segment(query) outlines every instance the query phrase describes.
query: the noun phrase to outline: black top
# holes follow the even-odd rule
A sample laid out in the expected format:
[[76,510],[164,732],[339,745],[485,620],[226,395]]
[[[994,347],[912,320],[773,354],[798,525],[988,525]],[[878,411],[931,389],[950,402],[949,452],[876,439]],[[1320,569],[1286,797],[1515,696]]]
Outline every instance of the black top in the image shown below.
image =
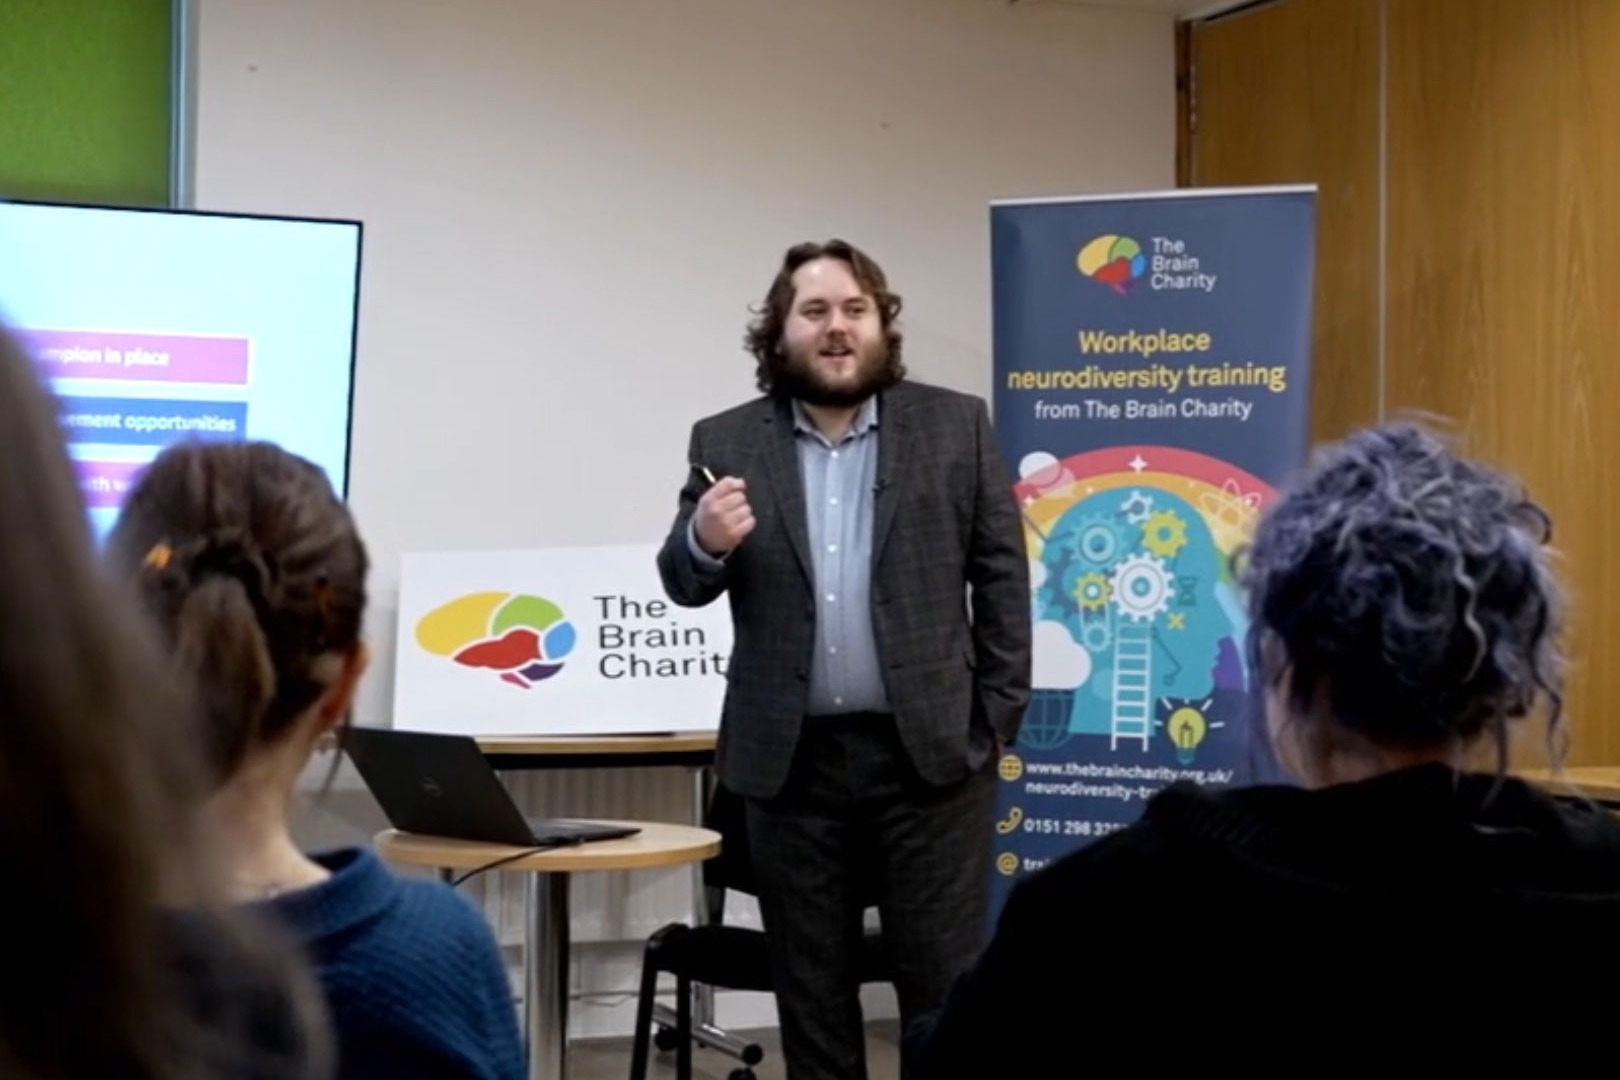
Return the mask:
[[911,1079],[1072,1075],[1126,1051],[1143,1065],[1171,1060],[1249,1064],[1302,1050],[1318,1065],[1336,1055],[1431,1050],[1454,1060],[1518,1041],[1553,1052],[1579,1012],[1598,1000],[1580,992],[1620,977],[1620,824],[1598,806],[1562,806],[1529,785],[1425,766],[1318,791],[1266,786],[1215,794],[1177,785],[1155,797],[1139,823],[1056,863],[1014,889],[987,952],[956,988],[912,1064]]

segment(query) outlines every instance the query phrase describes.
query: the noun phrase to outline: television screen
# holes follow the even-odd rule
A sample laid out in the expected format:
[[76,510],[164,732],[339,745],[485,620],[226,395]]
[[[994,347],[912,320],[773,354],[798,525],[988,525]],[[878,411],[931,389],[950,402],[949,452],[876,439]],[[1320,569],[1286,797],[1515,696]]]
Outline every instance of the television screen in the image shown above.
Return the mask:
[[346,493],[361,234],[358,222],[0,202],[0,322],[22,339],[59,399],[63,429],[97,536],[105,534],[138,470],[168,444],[185,439],[273,441],[321,466],[339,492]]

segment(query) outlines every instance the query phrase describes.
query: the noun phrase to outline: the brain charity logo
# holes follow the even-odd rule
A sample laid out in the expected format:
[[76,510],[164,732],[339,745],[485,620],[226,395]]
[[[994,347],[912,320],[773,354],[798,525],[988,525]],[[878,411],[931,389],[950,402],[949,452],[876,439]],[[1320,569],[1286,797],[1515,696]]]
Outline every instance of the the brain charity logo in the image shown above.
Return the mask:
[[1146,272],[1147,260],[1138,241],[1124,236],[1110,234],[1097,237],[1082,247],[1077,257],[1077,266],[1081,273],[1123,295]]
[[415,627],[416,640],[424,650],[468,667],[490,669],[506,682],[525,688],[557,674],[577,643],[577,630],[555,603],[534,595],[497,592],[467,594],[438,607],[421,618]]

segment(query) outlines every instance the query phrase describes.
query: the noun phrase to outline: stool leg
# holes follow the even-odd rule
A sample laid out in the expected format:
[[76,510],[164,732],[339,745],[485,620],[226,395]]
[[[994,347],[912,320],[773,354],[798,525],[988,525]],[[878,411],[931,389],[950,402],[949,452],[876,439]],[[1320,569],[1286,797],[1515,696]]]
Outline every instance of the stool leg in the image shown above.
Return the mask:
[[677,1024],[678,1030],[677,1061],[677,1080],[692,1080],[693,1033],[692,1028],[692,984],[690,979],[683,974],[677,976]]
[[643,969],[635,1023],[630,1080],[646,1080],[650,1047],[653,1007],[656,997],[658,970],[655,958],[655,946],[649,946],[644,953]]

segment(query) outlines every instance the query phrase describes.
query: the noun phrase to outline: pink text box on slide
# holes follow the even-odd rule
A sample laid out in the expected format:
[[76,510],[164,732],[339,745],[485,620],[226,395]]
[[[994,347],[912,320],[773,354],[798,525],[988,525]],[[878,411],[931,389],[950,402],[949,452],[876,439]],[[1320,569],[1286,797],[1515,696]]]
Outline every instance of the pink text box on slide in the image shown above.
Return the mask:
[[247,384],[250,342],[246,338],[36,329],[21,332],[34,352],[41,370],[49,377],[238,385]]
[[82,496],[89,509],[118,508],[139,479],[139,473],[148,466],[145,462],[116,462],[76,460],[74,466],[78,476]]

